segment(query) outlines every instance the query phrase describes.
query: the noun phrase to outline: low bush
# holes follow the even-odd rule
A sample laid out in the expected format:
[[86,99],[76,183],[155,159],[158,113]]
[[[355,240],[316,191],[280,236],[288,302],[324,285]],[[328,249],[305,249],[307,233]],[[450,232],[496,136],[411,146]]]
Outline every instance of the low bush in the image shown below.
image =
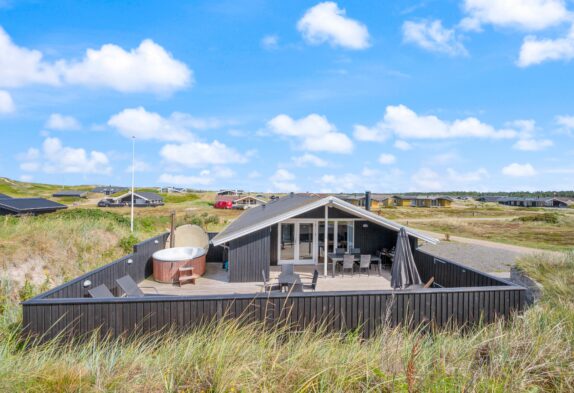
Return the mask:
[[556,213],[550,212],[539,214],[517,217],[512,221],[519,222],[537,222],[551,224],[558,224],[560,220],[560,215]]

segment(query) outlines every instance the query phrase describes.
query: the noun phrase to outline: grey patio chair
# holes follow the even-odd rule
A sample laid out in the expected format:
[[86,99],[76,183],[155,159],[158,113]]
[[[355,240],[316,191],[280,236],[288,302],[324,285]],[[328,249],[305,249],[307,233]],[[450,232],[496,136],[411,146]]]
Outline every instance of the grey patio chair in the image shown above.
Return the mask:
[[346,248],[343,248],[339,247],[341,248],[336,248],[336,254],[343,254],[347,252]]
[[354,275],[354,256],[350,254],[345,254],[343,257],[343,264],[341,272],[342,276],[344,275],[345,270],[351,270],[351,274]]
[[359,254],[361,253],[361,249],[359,248],[351,248],[350,251],[350,253],[355,254]]
[[263,281],[262,292],[265,291],[271,291],[276,290],[280,291],[281,290],[281,286],[277,283],[270,283],[268,278],[266,275],[265,270],[262,270],[262,275]]
[[363,254],[361,255],[360,256],[359,273],[360,273],[365,269],[366,269],[369,276],[371,276],[370,275],[371,255],[367,255]]
[[281,265],[282,274],[294,274],[294,265],[292,264],[285,264]]
[[315,292],[319,276],[319,271],[315,269],[313,273],[311,284],[306,284],[305,283],[304,288],[308,288]]
[[[141,289],[133,279],[131,276],[127,275],[115,280],[116,282],[123,291],[127,297],[141,297],[145,296],[144,292]],[[149,288],[155,290],[156,294],[158,293],[157,289],[152,287],[144,287]]]
[[105,284],[102,284],[98,286],[88,290],[89,295],[93,298],[113,298],[115,297]]

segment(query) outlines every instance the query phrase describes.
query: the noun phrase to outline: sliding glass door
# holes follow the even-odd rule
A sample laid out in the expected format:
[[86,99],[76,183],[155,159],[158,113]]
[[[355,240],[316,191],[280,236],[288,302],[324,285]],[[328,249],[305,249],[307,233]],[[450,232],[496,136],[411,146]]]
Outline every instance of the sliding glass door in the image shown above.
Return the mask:
[[316,231],[317,227],[315,222],[299,221],[292,222],[288,221],[279,224],[279,245],[278,255],[279,257],[279,264],[285,264],[289,263],[298,264],[311,264],[317,262],[316,242],[317,236]]

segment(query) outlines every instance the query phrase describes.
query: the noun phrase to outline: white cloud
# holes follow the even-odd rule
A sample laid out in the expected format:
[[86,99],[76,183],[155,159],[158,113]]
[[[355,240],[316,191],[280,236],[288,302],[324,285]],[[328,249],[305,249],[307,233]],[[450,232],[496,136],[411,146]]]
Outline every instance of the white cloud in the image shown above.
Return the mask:
[[355,125],[353,134],[355,138],[360,141],[373,142],[383,142],[387,140],[391,134],[390,130],[384,127],[369,127],[362,125]]
[[0,53],[3,53],[0,57],[0,86],[7,87],[17,87],[29,84],[37,84],[60,85],[60,78],[53,65],[42,61],[43,54],[39,51],[20,47],[14,44],[8,34],[0,26]]
[[400,150],[406,151],[411,149],[412,147],[409,143],[403,140],[396,140],[394,144],[394,147]]
[[336,127],[328,121],[326,117],[316,114],[312,114],[298,120],[293,119],[287,115],[281,114],[269,121],[267,125],[269,130],[278,135],[289,137],[294,137],[300,140],[300,146],[303,150],[316,151],[323,151],[335,153],[350,153],[353,149],[353,144],[349,137],[345,134],[337,131]]
[[210,143],[198,142],[192,142],[180,144],[168,144],[162,147],[160,154],[163,159],[171,163],[183,165],[187,167],[199,167],[209,165],[221,165],[233,163],[243,163],[247,161],[247,157],[233,149],[216,140]]
[[352,192],[363,188],[364,181],[363,177],[355,174],[348,173],[334,175],[330,174],[323,175],[318,181],[318,182],[322,187],[324,191],[333,192]]
[[255,179],[261,177],[261,173],[255,170],[249,172],[247,176],[250,179]]
[[218,128],[227,123],[218,119],[210,118],[205,119],[201,118],[197,118],[185,113],[178,112],[174,112],[168,117],[164,117],[157,113],[153,112],[149,112],[143,107],[128,108],[114,115],[108,120],[107,124],[112,127],[116,128],[123,136],[128,137],[134,136],[138,139],[145,140],[155,139],[159,140],[183,142],[193,140],[194,138],[190,130],[195,130]]
[[98,151],[92,151],[88,152],[82,148],[75,148],[63,146],[62,142],[57,138],[46,138],[43,143],[41,150],[32,148],[18,157],[26,162],[21,163],[21,170],[32,171],[36,171],[40,170],[47,173],[72,173],[95,174],[109,174],[111,169],[107,155]]
[[31,175],[24,174],[20,176],[20,180],[24,182],[31,182],[33,180],[33,176]]
[[505,175],[515,177],[527,177],[536,175],[536,171],[530,163],[523,164],[513,163],[507,166],[502,169],[502,173]]
[[465,0],[463,4],[463,9],[468,16],[461,23],[461,27],[470,30],[478,30],[482,24],[490,24],[502,27],[512,27],[530,31],[541,30],[557,25],[568,20],[571,16],[566,8],[563,0]]
[[212,183],[212,179],[206,176],[195,176],[177,175],[165,173],[161,174],[158,180],[160,183],[172,185],[185,186],[208,185]]
[[369,47],[369,34],[366,26],[363,24],[346,16],[346,9],[340,9],[335,2],[322,2],[307,10],[303,17],[297,22],[297,29],[308,43],[314,45],[328,43],[333,46],[340,46],[349,49],[359,50]]
[[381,154],[378,159],[378,162],[384,165],[394,164],[396,162],[396,158],[394,155],[390,154]]
[[183,63],[175,59],[162,47],[151,40],[145,39],[137,48],[127,51],[114,44],[103,45],[99,50],[93,49],[88,49],[84,58],[79,62],[59,61],[56,66],[61,72],[65,81],[71,84],[76,84],[94,87],[107,87],[122,92],[145,92],[168,93],[185,88],[191,85],[193,81],[192,71]]
[[468,55],[468,53],[454,29],[448,29],[442,26],[441,20],[426,20],[421,22],[405,21],[402,27],[403,37],[404,42],[414,44],[428,51],[432,52],[443,53],[452,56]]
[[151,92],[165,94],[191,86],[193,79],[192,71],[183,63],[177,60],[161,46],[148,39],[141,42],[137,48],[127,51],[115,44],[107,44],[98,49],[87,49],[84,59],[78,60],[61,59],[52,63],[44,61],[42,52],[21,47],[14,44],[6,32],[0,27],[0,86],[9,87],[16,87],[32,84],[43,84],[58,86],[67,84],[94,87],[104,87],[123,92]]
[[12,98],[9,92],[2,90],[0,90],[0,114],[4,114],[11,113],[15,111],[15,106]]
[[299,190],[299,187],[292,181],[295,180],[295,175],[285,169],[279,169],[268,179],[271,181],[275,191],[280,192],[295,192]]
[[67,116],[57,113],[52,113],[49,117],[45,125],[46,128],[54,130],[77,130],[81,129],[81,125],[78,120],[71,116]]
[[479,182],[490,176],[488,172],[485,168],[480,168],[475,171],[463,172],[459,172],[452,168],[448,168],[447,171],[448,177],[451,182],[462,183]]
[[429,168],[425,168],[423,167],[411,176],[411,179],[416,187],[417,191],[436,191],[442,189],[442,184],[439,175],[434,171]]
[[440,165],[452,164],[453,162],[461,160],[460,159],[460,157],[458,153],[453,151],[450,151],[432,156],[429,161],[433,164]]
[[565,130],[568,134],[569,133],[573,130],[574,130],[574,116],[562,115],[561,116],[557,116],[555,120],[557,124],[561,127],[564,132]]
[[270,50],[274,50],[278,48],[279,41],[279,37],[276,35],[267,35],[262,38],[261,42],[261,46],[265,49]]
[[543,150],[549,147],[553,146],[553,141],[548,139],[519,139],[513,146],[514,149],[525,151],[538,151]]
[[306,153],[301,156],[293,157],[292,156],[292,160],[294,164],[294,165],[302,167],[309,166],[324,167],[328,165],[327,161],[324,160],[317,156],[307,153]]
[[403,105],[396,106],[387,106],[383,120],[370,128],[360,125],[355,126],[355,137],[360,140],[367,133],[357,133],[357,129],[368,129],[371,139],[362,139],[363,140],[383,141],[392,133],[403,139],[437,139],[460,138],[489,138],[496,139],[517,137],[517,132],[514,130],[506,129],[498,130],[491,126],[481,122],[472,116],[461,120],[455,120],[451,122],[444,121],[433,115],[419,115],[409,108]]
[[131,173],[133,167],[135,170],[135,172],[146,172],[150,171],[151,167],[147,162],[135,159],[134,165],[130,164],[126,169],[126,172]]
[[527,36],[524,40],[521,47],[518,61],[517,62],[518,66],[522,67],[526,67],[539,64],[548,61],[564,60],[568,61],[574,58],[574,27],[572,27],[568,35],[562,38],[554,39],[539,39],[534,36]]

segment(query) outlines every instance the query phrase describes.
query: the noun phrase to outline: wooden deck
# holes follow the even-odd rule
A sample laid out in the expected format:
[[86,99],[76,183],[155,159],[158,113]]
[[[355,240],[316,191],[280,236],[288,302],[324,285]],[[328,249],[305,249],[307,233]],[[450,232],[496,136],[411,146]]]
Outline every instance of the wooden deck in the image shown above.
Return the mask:
[[[262,282],[242,283],[228,283],[227,274],[222,268],[220,263],[208,263],[206,273],[193,284],[186,284],[181,287],[177,285],[159,283],[150,278],[142,281],[139,285],[143,292],[147,294],[162,294],[186,296],[200,295],[241,294],[248,294],[262,291]],[[321,274],[319,278],[316,292],[332,291],[383,290],[391,289],[390,282],[390,270],[383,270],[382,275],[378,275],[377,269],[374,265],[369,277],[365,272],[359,275],[356,271],[353,277],[347,273],[343,277],[339,274],[335,277],[323,277],[323,264],[318,264],[317,268]],[[295,266],[295,272],[300,275],[304,284],[310,284],[315,266]],[[270,271],[271,281],[275,281],[280,272],[280,267],[272,266]]]

